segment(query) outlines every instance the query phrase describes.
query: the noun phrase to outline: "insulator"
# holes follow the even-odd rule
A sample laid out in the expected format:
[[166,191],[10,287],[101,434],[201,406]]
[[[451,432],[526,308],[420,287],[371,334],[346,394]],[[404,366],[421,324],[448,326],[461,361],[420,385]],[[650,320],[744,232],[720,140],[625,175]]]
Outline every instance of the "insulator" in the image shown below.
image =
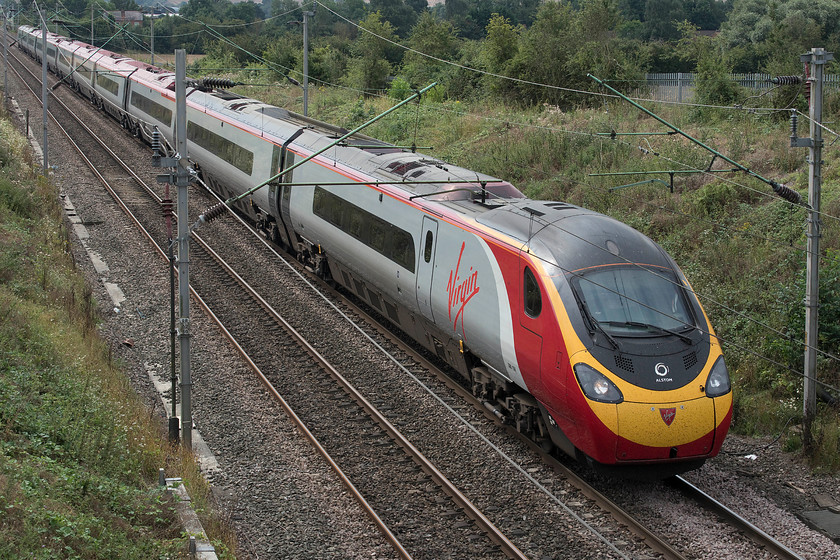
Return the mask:
[[226,211],[226,207],[225,203],[220,203],[207,210],[202,214],[200,215],[199,220],[203,222],[207,223],[217,218],[222,215]]
[[811,77],[809,65],[806,62],[804,65],[805,81],[804,92],[805,97],[808,102],[810,108],[811,98],[811,83],[810,77]]
[[167,216],[172,213],[173,203],[172,199],[163,199],[161,202],[161,208],[163,216]]
[[241,84],[232,80],[228,79],[221,78],[203,77],[199,83],[201,88],[208,89],[215,89],[230,88]]
[[775,182],[771,182],[771,185],[775,193],[782,198],[792,203],[796,204],[800,204],[802,199],[801,195],[797,192],[790,188],[782,184],[779,184]]
[[151,144],[152,149],[155,156],[160,156],[162,152],[162,147],[160,139],[160,134],[159,130],[155,129],[152,133]]
[[802,83],[802,76],[779,76],[771,79],[771,82],[778,85],[791,85],[798,84]]
[[790,122],[791,138],[797,138],[798,117],[795,111],[791,111]]

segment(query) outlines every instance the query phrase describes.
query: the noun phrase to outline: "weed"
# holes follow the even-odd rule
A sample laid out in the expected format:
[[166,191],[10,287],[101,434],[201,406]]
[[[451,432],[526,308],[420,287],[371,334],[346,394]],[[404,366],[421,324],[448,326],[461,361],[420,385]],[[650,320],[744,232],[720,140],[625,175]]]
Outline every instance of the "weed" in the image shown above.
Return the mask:
[[[21,157],[14,157],[15,165],[7,164],[0,171],[0,367],[0,558],[125,558],[172,557],[182,544],[175,512],[156,484],[158,467],[172,465],[174,456],[198,487],[206,484],[195,466],[187,467],[191,457],[170,448],[161,426],[129,388],[127,378],[108,358],[108,347],[96,336],[97,306],[91,290],[77,274],[68,255],[66,233],[59,225],[61,218],[55,190],[44,180],[32,178]],[[15,146],[14,131],[0,120],[4,143]],[[235,551],[235,540],[229,539],[225,550]]]

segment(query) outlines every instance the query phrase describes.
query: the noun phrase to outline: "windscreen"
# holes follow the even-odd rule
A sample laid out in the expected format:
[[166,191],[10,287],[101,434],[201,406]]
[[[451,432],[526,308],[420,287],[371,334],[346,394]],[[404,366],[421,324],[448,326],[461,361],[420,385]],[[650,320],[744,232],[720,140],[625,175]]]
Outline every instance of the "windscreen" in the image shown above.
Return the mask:
[[614,265],[598,267],[574,273],[572,279],[572,284],[582,305],[586,307],[586,312],[605,330],[615,336],[630,336],[647,333],[656,329],[681,331],[694,326],[695,322],[689,308],[682,288],[671,271],[658,267],[625,266]]

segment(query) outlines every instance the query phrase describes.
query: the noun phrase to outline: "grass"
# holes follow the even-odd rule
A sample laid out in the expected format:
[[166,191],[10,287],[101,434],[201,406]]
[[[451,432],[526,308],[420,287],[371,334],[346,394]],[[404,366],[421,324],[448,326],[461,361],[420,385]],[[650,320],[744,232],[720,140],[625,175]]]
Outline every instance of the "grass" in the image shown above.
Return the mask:
[[124,373],[111,360],[107,344],[97,336],[97,304],[74,265],[56,191],[43,177],[34,174],[22,139],[7,120],[0,120],[0,357],[0,558],[187,558],[187,543],[168,495],[157,486],[157,468],[164,467],[169,476],[182,476],[222,556],[232,558],[236,541],[210,505],[209,489],[191,455],[170,446],[160,421],[151,415],[133,392]]
[[[401,145],[433,146],[429,153],[443,160],[509,180],[530,197],[568,201],[611,215],[652,237],[674,257],[692,283],[723,342],[735,393],[734,431],[750,435],[781,435],[787,449],[802,454],[804,283],[806,211],[778,199],[768,184],[742,173],[675,175],[673,194],[666,184],[653,182],[615,190],[609,189],[654,178],[670,183],[668,174],[595,176],[591,174],[708,168],[713,155],[679,136],[607,136],[608,132],[663,132],[667,128],[626,103],[610,101],[598,107],[565,112],[550,106],[521,109],[495,102],[427,101],[410,105],[367,128],[363,133]],[[808,183],[807,149],[789,148],[789,124],[784,117],[745,111],[696,111],[685,107],[647,104],[659,116],[760,175],[792,187],[807,199]],[[820,351],[840,356],[840,159],[829,134],[823,154]],[[351,129],[396,103],[390,99],[363,99],[348,90],[310,88],[310,116]],[[816,468],[832,472],[840,471],[840,417],[837,406],[820,401],[813,428],[817,445],[812,454],[802,457]],[[271,88],[241,86],[237,92],[300,112],[303,100],[299,89],[284,85]],[[818,379],[834,388],[832,395],[840,399],[840,360],[823,356],[818,365]],[[824,122],[836,122],[838,115],[826,110]],[[714,169],[732,168],[716,158]],[[840,104],[833,100],[825,104],[836,111]]]

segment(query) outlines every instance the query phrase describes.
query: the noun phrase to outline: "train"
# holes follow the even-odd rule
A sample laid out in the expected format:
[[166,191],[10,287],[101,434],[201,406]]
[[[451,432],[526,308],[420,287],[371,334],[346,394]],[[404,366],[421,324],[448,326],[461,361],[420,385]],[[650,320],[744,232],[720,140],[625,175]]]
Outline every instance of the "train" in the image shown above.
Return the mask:
[[[268,181],[263,187],[233,203],[269,239],[284,247],[312,270],[351,293],[453,369],[456,375],[496,416],[547,449],[557,449],[587,465],[621,476],[668,476],[696,468],[719,453],[732,419],[732,387],[720,344],[695,292],[674,260],[653,240],[618,220],[566,202],[529,199],[508,181],[442,161],[413,149],[396,146],[359,133],[335,144],[348,130],[197,81],[187,84],[187,156],[211,189],[230,200]],[[156,131],[174,146],[175,73],[75,40],[48,32],[45,54],[38,27],[20,26],[17,45],[135,135],[151,142]],[[283,172],[313,154],[312,159]]]

